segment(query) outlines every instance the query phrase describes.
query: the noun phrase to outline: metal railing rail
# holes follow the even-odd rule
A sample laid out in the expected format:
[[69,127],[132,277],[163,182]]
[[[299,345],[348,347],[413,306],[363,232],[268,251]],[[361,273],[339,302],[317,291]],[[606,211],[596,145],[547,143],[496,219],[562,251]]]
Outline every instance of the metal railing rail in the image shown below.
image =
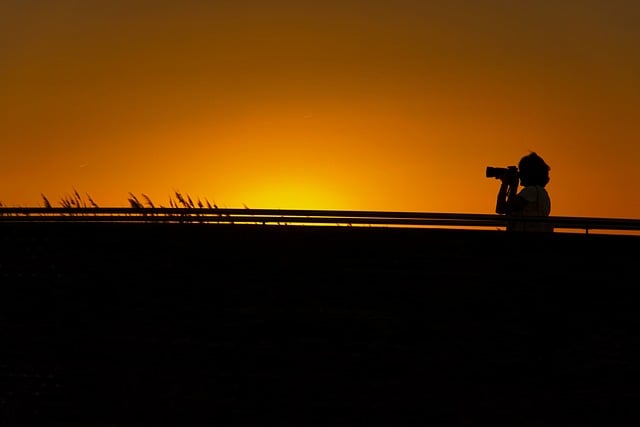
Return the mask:
[[[15,222],[151,222],[251,224],[291,224],[344,225],[416,227],[427,227],[498,228],[505,227],[510,218],[502,215],[422,212],[366,211],[332,210],[276,209],[221,208],[90,208],[0,207],[0,223]],[[618,232],[640,231],[640,219],[552,216],[543,218],[517,218],[522,221],[552,223],[556,230],[580,230],[587,233],[592,230]]]

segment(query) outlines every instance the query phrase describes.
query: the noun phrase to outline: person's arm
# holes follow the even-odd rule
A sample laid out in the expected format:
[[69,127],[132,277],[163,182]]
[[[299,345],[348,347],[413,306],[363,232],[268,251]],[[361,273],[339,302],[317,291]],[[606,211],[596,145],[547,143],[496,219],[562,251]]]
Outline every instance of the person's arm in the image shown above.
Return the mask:
[[496,213],[501,214],[509,214],[523,209],[526,201],[517,195],[517,190],[519,182],[518,177],[512,177],[506,176],[501,178],[501,185],[497,196],[496,205]]

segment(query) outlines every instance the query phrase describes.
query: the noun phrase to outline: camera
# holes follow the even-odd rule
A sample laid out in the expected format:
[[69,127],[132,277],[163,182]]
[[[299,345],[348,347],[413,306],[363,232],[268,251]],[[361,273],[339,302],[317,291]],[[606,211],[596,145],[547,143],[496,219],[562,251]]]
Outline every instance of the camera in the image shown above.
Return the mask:
[[493,178],[500,179],[503,177],[508,176],[512,178],[518,178],[518,170],[517,166],[509,166],[506,168],[486,166],[486,178]]

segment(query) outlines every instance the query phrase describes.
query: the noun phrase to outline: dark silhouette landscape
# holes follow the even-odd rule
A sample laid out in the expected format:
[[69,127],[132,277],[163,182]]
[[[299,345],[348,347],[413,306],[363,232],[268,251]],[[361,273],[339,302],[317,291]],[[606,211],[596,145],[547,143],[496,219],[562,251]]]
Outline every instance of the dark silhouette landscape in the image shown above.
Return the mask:
[[270,423],[344,425],[384,424],[473,425],[483,422],[517,425],[560,425],[611,424],[612,418],[636,419],[640,348],[636,269],[639,237],[574,233],[509,233],[499,230],[479,230],[231,224],[93,223],[68,221],[0,223],[0,331],[3,348],[0,358],[0,417],[8,424],[106,425],[212,423],[247,425]]

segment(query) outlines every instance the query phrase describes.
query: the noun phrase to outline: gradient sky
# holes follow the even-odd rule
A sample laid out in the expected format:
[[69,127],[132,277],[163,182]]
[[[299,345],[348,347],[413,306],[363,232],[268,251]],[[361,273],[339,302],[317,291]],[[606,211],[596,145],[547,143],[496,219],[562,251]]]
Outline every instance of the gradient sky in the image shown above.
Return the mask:
[[41,192],[54,204],[74,190],[89,195],[101,206],[126,206],[129,192],[148,195],[156,205],[167,205],[174,191],[214,202],[221,207],[341,209],[467,213],[493,213],[499,182],[485,177],[485,167],[514,165],[528,151],[537,151],[551,167],[552,216],[640,218],[640,3],[633,0],[402,0],[278,1],[256,0],[0,0],[0,202],[9,206],[42,206]]

